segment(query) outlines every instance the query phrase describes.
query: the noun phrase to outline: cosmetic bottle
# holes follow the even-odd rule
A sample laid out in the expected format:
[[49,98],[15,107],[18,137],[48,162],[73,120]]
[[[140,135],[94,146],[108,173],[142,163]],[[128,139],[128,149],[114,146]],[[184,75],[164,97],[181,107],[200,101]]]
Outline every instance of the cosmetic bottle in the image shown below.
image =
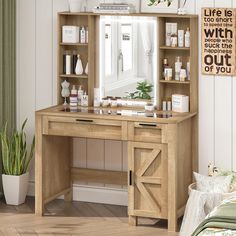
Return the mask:
[[164,99],[162,103],[162,109],[163,111],[167,111],[167,103]]
[[176,57],[175,66],[175,80],[180,80],[180,73],[182,65],[181,59],[178,55],[178,57]]
[[184,47],[184,30],[178,30],[178,47]]
[[187,30],[185,34],[185,47],[190,47],[190,30],[188,27]]
[[167,101],[167,111],[171,111],[172,109],[172,103],[171,98],[168,98]]
[[88,27],[86,27],[86,43],[90,42],[89,41],[89,34]]
[[78,105],[78,101],[77,90],[74,84],[73,87],[71,91],[70,98],[70,106],[77,106]]
[[81,106],[83,106],[87,107],[88,105],[88,96],[86,92],[85,91],[83,97],[82,95]]
[[78,97],[78,105],[81,106],[81,102],[84,91],[83,93],[82,85],[81,87],[80,85],[77,93]]
[[69,75],[71,74],[72,63],[71,56],[70,54],[66,54],[66,58],[65,56],[66,60],[65,59],[66,63],[66,73],[64,74]]
[[80,43],[82,44],[86,43],[86,31],[84,26],[83,25],[80,29]]
[[190,58],[188,58],[187,65],[186,70],[187,68],[187,80],[190,80]]

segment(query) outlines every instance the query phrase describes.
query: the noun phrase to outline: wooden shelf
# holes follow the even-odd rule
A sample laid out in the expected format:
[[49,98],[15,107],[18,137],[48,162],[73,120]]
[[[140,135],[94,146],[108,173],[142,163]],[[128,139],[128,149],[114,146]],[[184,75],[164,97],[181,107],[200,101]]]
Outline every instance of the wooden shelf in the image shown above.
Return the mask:
[[86,43],[80,44],[82,43],[60,43],[61,46],[81,46],[79,47],[84,46],[85,47],[89,45]]
[[81,75],[74,75],[76,74],[69,75],[61,74],[60,77],[63,78],[76,78],[74,79],[78,78],[77,79],[81,78],[86,79],[88,78],[88,75],[85,74]]
[[183,50],[188,51],[191,49],[188,47],[176,47],[164,46],[160,46],[160,49],[165,50]]
[[183,81],[169,80],[171,81],[165,80],[160,80],[160,83],[174,84],[190,84],[190,81]]

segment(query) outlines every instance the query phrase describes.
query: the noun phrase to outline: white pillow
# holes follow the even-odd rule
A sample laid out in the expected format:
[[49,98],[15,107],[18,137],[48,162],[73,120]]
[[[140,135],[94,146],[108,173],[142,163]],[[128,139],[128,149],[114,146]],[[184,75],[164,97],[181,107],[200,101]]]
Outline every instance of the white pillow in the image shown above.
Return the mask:
[[194,176],[196,180],[197,188],[197,190],[202,192],[217,193],[229,193],[232,179],[232,175],[228,176],[215,176],[211,177],[202,175],[199,174],[194,172]]

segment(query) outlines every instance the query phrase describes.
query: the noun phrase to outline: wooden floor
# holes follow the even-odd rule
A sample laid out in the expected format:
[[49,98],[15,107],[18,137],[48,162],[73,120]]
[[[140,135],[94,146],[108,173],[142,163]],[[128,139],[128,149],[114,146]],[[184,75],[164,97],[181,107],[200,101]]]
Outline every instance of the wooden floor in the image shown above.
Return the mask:
[[26,236],[50,236],[54,235],[63,236],[72,236],[76,235],[83,236],[108,236],[112,235],[117,236],[167,236],[176,236],[179,234],[173,233],[167,233],[167,221],[161,221],[157,222],[156,220],[144,219],[139,220],[139,227],[134,227],[128,226],[127,211],[127,207],[89,203],[74,202],[72,203],[66,203],[62,200],[56,200],[46,206],[46,217],[36,217],[34,214],[34,198],[27,198],[26,203],[17,207],[6,205],[2,199],[0,202],[0,236],[9,236],[13,235]]

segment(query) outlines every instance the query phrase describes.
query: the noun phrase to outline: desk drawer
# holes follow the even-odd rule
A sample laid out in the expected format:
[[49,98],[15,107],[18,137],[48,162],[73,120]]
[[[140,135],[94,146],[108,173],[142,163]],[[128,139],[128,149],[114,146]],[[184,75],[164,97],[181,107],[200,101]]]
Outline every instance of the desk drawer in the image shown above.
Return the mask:
[[68,136],[72,137],[76,137],[95,138],[102,139],[123,140],[127,140],[127,122],[121,121],[116,121],[85,118],[61,117],[52,117],[48,116],[43,119],[44,124],[43,127],[43,134],[48,135]]
[[136,122],[129,122],[128,125],[128,140],[140,142],[144,142],[161,143],[162,137],[162,130],[161,125],[160,125],[156,123]]

